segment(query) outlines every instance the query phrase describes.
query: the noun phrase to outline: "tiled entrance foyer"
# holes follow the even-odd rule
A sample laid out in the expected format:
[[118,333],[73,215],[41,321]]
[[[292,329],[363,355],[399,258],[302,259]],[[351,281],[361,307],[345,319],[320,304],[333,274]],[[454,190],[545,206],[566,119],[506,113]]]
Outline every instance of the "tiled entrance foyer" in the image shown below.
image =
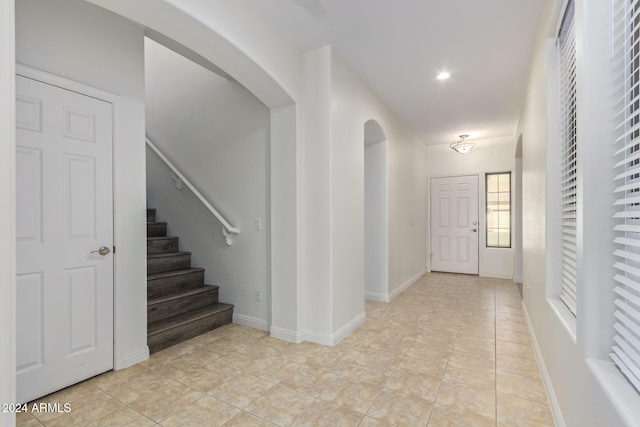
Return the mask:
[[530,343],[517,287],[510,281],[431,272],[390,303],[366,302],[367,322],[334,348],[307,343],[295,345],[268,337],[266,333],[237,325],[229,325],[153,355],[149,361],[125,370],[108,373],[44,398],[45,402],[71,403],[71,413],[19,414],[18,426],[152,426],[158,424],[164,426],[378,426],[554,426]]

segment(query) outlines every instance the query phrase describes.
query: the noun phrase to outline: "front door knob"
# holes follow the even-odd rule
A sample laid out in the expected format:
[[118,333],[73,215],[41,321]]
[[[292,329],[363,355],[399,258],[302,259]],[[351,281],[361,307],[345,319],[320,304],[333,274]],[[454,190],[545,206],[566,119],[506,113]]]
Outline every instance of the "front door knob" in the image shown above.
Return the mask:
[[91,254],[97,253],[101,255],[101,256],[105,256],[109,254],[110,252],[110,251],[109,247],[105,246],[103,246],[98,249],[98,250],[91,251]]

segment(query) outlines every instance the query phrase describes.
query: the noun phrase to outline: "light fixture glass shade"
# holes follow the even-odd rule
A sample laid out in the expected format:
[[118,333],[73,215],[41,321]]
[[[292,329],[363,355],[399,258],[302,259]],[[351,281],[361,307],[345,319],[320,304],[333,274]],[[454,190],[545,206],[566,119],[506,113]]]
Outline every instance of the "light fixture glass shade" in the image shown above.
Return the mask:
[[450,148],[461,154],[465,154],[467,153],[476,146],[476,144],[472,142],[466,142],[465,139],[470,135],[460,135],[461,140],[457,142],[450,144]]

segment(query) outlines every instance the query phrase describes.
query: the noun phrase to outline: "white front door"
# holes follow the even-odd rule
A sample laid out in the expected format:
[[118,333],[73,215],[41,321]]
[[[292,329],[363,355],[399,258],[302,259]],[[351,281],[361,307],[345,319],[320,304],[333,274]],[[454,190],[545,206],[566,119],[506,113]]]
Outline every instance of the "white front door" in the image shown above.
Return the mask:
[[431,270],[436,271],[473,274],[478,274],[478,251],[479,221],[478,198],[478,175],[452,177],[432,178],[431,184]]
[[[111,251],[113,246],[112,168],[113,132],[112,104],[21,76],[16,76],[16,203],[17,273],[16,296],[17,400],[23,403],[73,384],[113,368],[113,255]],[[97,252],[103,246],[102,254]]]

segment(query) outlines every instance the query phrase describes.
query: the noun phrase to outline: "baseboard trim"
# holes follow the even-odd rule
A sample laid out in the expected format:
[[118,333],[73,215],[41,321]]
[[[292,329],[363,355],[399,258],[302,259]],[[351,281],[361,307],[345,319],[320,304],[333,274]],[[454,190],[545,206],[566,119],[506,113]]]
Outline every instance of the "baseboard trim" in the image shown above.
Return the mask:
[[270,336],[290,342],[295,343],[300,343],[304,341],[312,342],[318,344],[328,346],[335,346],[352,332],[364,323],[366,319],[366,314],[364,311],[333,334],[327,334],[310,331],[303,331],[298,333],[294,331],[284,329],[272,326],[270,330]]
[[392,300],[407,289],[416,282],[427,273],[427,269],[425,269],[413,276],[398,287],[389,293],[388,302]]
[[484,273],[480,274],[480,277],[492,278],[501,279],[513,280],[513,275],[506,275],[502,274],[492,273],[482,272]]
[[380,302],[384,302],[388,303],[389,301],[389,295],[387,294],[374,293],[370,292],[365,292],[365,299],[367,300]]
[[534,352],[547,396],[556,427],[566,427],[561,411],[559,403],[556,395],[539,346],[526,306],[523,300],[522,305],[525,318],[530,335]]
[[117,359],[115,362],[114,370],[119,370],[128,368],[144,361],[148,360],[150,355],[148,346],[146,346],[140,350],[125,356],[122,359],[120,363]]
[[241,325],[264,331],[269,331],[269,327],[266,320],[260,319],[250,316],[235,313],[233,314],[232,323]]
[[271,337],[283,340],[288,342],[295,343],[299,343],[303,342],[302,334],[298,333],[298,332],[276,327],[272,326],[269,331]]

